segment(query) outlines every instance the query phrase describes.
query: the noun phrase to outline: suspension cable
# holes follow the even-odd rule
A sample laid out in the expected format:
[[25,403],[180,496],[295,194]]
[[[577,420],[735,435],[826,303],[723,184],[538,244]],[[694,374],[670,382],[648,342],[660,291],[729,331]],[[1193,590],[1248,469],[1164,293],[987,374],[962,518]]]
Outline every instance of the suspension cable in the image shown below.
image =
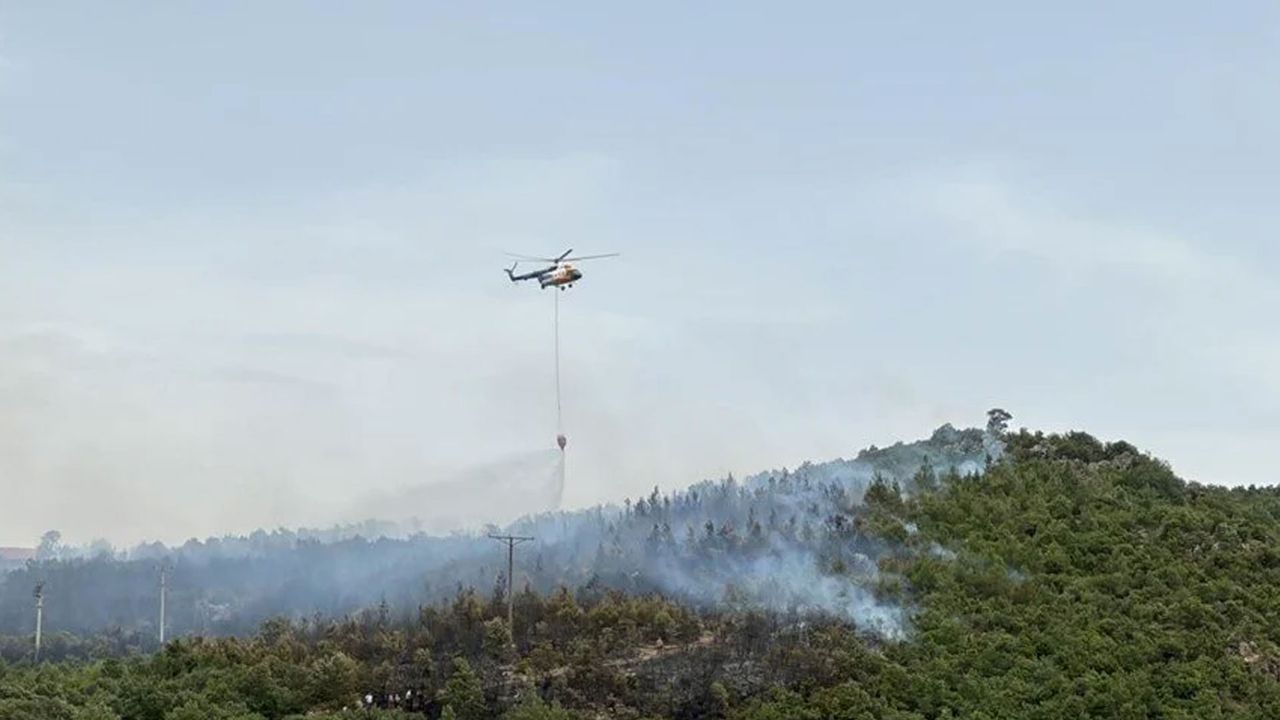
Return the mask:
[[555,334],[555,379],[557,423],[557,435],[563,435],[563,425],[560,358],[560,335],[559,320],[560,292],[556,290],[553,294],[555,306],[554,316]]

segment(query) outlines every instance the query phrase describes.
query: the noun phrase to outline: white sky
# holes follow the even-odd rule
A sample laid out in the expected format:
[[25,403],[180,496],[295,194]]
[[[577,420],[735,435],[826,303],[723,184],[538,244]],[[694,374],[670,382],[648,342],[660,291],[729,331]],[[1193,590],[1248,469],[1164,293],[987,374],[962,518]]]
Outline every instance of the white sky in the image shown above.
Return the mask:
[[1273,483],[1280,433],[1279,138],[1280,5],[1240,2],[1227,13],[1200,3],[1077,3],[1053,11],[1022,3],[720,5],[720,9],[651,2],[630,9],[582,4],[0,2],[0,544],[31,544],[44,529],[125,543],[327,521],[389,489],[449,479],[554,441],[550,294],[504,281],[502,252],[621,251],[625,257],[593,264],[562,305],[570,507],[717,476],[854,454],[859,447],[925,436],[939,423],[978,424],[989,406],[1007,406],[1019,425],[1123,437],[1171,461],[1185,477],[1211,483]]

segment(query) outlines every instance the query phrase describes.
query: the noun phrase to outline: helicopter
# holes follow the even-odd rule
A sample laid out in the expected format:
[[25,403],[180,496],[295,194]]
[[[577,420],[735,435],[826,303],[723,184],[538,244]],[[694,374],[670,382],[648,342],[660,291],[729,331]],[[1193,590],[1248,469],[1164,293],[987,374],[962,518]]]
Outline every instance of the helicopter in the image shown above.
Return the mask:
[[[569,264],[570,262],[615,257],[620,253],[616,253],[571,257],[573,250],[569,249],[556,258],[536,257],[507,253],[511,257],[517,258],[516,262],[505,271],[513,283],[530,280],[537,280],[541,288],[556,287],[562,291],[570,287],[584,276],[582,271]],[[522,274],[515,274],[520,261],[551,263],[550,267]]]

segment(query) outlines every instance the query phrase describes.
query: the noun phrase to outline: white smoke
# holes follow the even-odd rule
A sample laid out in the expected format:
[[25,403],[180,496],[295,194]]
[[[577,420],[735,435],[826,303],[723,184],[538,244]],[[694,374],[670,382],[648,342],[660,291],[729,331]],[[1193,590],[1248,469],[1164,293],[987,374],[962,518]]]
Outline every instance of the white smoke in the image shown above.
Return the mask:
[[[515,532],[537,536],[540,554],[554,567],[583,568],[583,578],[632,591],[654,590],[710,608],[757,609],[791,615],[821,614],[850,622],[865,632],[890,640],[902,639],[908,632],[911,608],[877,596],[876,588],[882,579],[878,559],[910,550],[862,532],[856,522],[867,513],[864,503],[867,488],[878,477],[914,493],[913,479],[921,472],[970,474],[980,472],[989,457],[997,458],[1004,452],[1001,440],[978,430],[958,430],[946,424],[925,441],[861,452],[856,459],[804,465],[791,472],[785,470],[763,473],[736,484],[733,480],[705,482],[669,496],[652,495],[624,508],[610,507],[568,516],[556,515],[527,519],[514,525]],[[920,551],[954,559],[954,553],[934,543]],[[913,524],[902,523],[908,537],[919,532]]]
[[489,524],[505,524],[525,515],[558,510],[564,493],[565,471],[563,454],[556,448],[515,454],[490,462],[470,466],[442,474],[433,481],[369,495],[357,502],[339,518],[339,522],[351,523],[373,518],[399,526],[399,532],[384,530],[381,534],[443,533],[470,529]]
[[739,609],[757,609],[788,615],[821,614],[848,622],[869,633],[890,640],[902,639],[906,634],[908,611],[904,607],[878,599],[872,589],[879,576],[875,561],[863,553],[856,553],[857,566],[844,573],[823,572],[818,556],[810,549],[776,543],[765,555],[744,558],[722,557],[694,566],[665,558],[655,561],[646,570],[669,594],[689,599],[708,607],[725,605]]
[[[947,548],[921,542],[903,522],[903,544],[869,532],[867,520],[884,521],[865,506],[866,490],[878,475],[910,493],[923,467],[942,474],[982,466],[990,449],[981,431],[942,428],[928,440],[862,452],[855,458],[765,473],[740,482],[728,478],[664,495],[657,491],[624,505],[553,513],[564,484],[563,454],[554,449],[527,453],[445,474],[436,482],[372,496],[351,514],[377,518],[321,530],[278,530],[188,542],[171,550],[158,543],[140,546],[113,561],[58,564],[61,585],[93,584],[94,592],[78,594],[74,629],[88,632],[133,621],[116,610],[135,606],[137,589],[149,583],[158,560],[173,560],[175,585],[193,597],[229,606],[216,632],[240,632],[273,615],[344,614],[384,600],[406,608],[449,599],[459,587],[488,588],[505,572],[505,555],[477,526],[532,512],[506,526],[505,531],[537,538],[518,552],[516,583],[547,593],[559,587],[661,594],[709,609],[762,610],[800,619],[816,613],[849,622],[864,632],[892,641],[910,633],[911,606],[878,591],[901,581],[880,568],[883,560],[918,553],[954,558]],[[20,598],[19,590],[0,582],[0,626],[20,627],[26,616],[3,610]]]

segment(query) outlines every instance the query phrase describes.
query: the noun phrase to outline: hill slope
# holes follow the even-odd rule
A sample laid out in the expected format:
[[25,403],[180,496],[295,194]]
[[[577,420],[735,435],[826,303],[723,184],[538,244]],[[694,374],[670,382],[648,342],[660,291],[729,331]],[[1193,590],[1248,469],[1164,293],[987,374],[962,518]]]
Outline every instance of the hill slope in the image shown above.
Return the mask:
[[[42,671],[0,666],[0,717],[280,717],[308,711],[336,710],[366,691],[379,703],[434,717],[447,707],[458,718],[666,717],[771,720],[786,718],[1280,718],[1280,494],[1274,489],[1230,489],[1182,483],[1167,466],[1124,443],[1103,444],[1086,435],[1046,436],[1024,432],[1006,437],[1006,455],[981,475],[918,473],[906,498],[885,481],[873,481],[841,521],[833,518],[822,530],[829,541],[846,523],[862,527],[857,543],[879,543],[876,580],[864,586],[879,605],[901,607],[907,627],[895,639],[864,633],[837,619],[719,604],[699,614],[668,600],[592,591],[519,594],[513,639],[500,601],[462,590],[448,603],[398,621],[377,610],[342,622],[271,623],[250,641],[183,641],[154,658]],[[779,494],[780,474],[743,481],[728,497]],[[826,575],[856,574],[855,569],[829,567]]]
[[[538,538],[522,548],[516,583],[546,593],[560,586],[663,593],[702,607],[723,605],[802,613],[814,610],[855,622],[888,638],[904,632],[906,606],[875,597],[881,557],[906,550],[904,527],[868,528],[862,498],[875,476],[909,489],[923,465],[939,472],[976,473],[1000,446],[982,431],[943,427],[925,441],[863,451],[856,458],[763,473],[739,482],[730,477],[663,495],[656,486],[651,495],[617,506],[543,515],[518,521],[503,531]],[[385,601],[395,611],[450,598],[461,585],[487,589],[505,581],[505,552],[482,534],[397,538],[342,535],[332,540],[317,532],[260,531],[249,537],[193,541],[177,548],[145,546],[122,558],[105,555],[48,560],[7,575],[0,585],[0,632],[23,633],[30,624],[29,595],[36,580],[45,580],[47,629],[88,634],[115,627],[153,634],[157,601],[157,565],[170,563],[170,637],[186,633],[227,634],[250,632],[268,617],[338,616]],[[491,489],[477,486],[469,491],[482,495]]]

